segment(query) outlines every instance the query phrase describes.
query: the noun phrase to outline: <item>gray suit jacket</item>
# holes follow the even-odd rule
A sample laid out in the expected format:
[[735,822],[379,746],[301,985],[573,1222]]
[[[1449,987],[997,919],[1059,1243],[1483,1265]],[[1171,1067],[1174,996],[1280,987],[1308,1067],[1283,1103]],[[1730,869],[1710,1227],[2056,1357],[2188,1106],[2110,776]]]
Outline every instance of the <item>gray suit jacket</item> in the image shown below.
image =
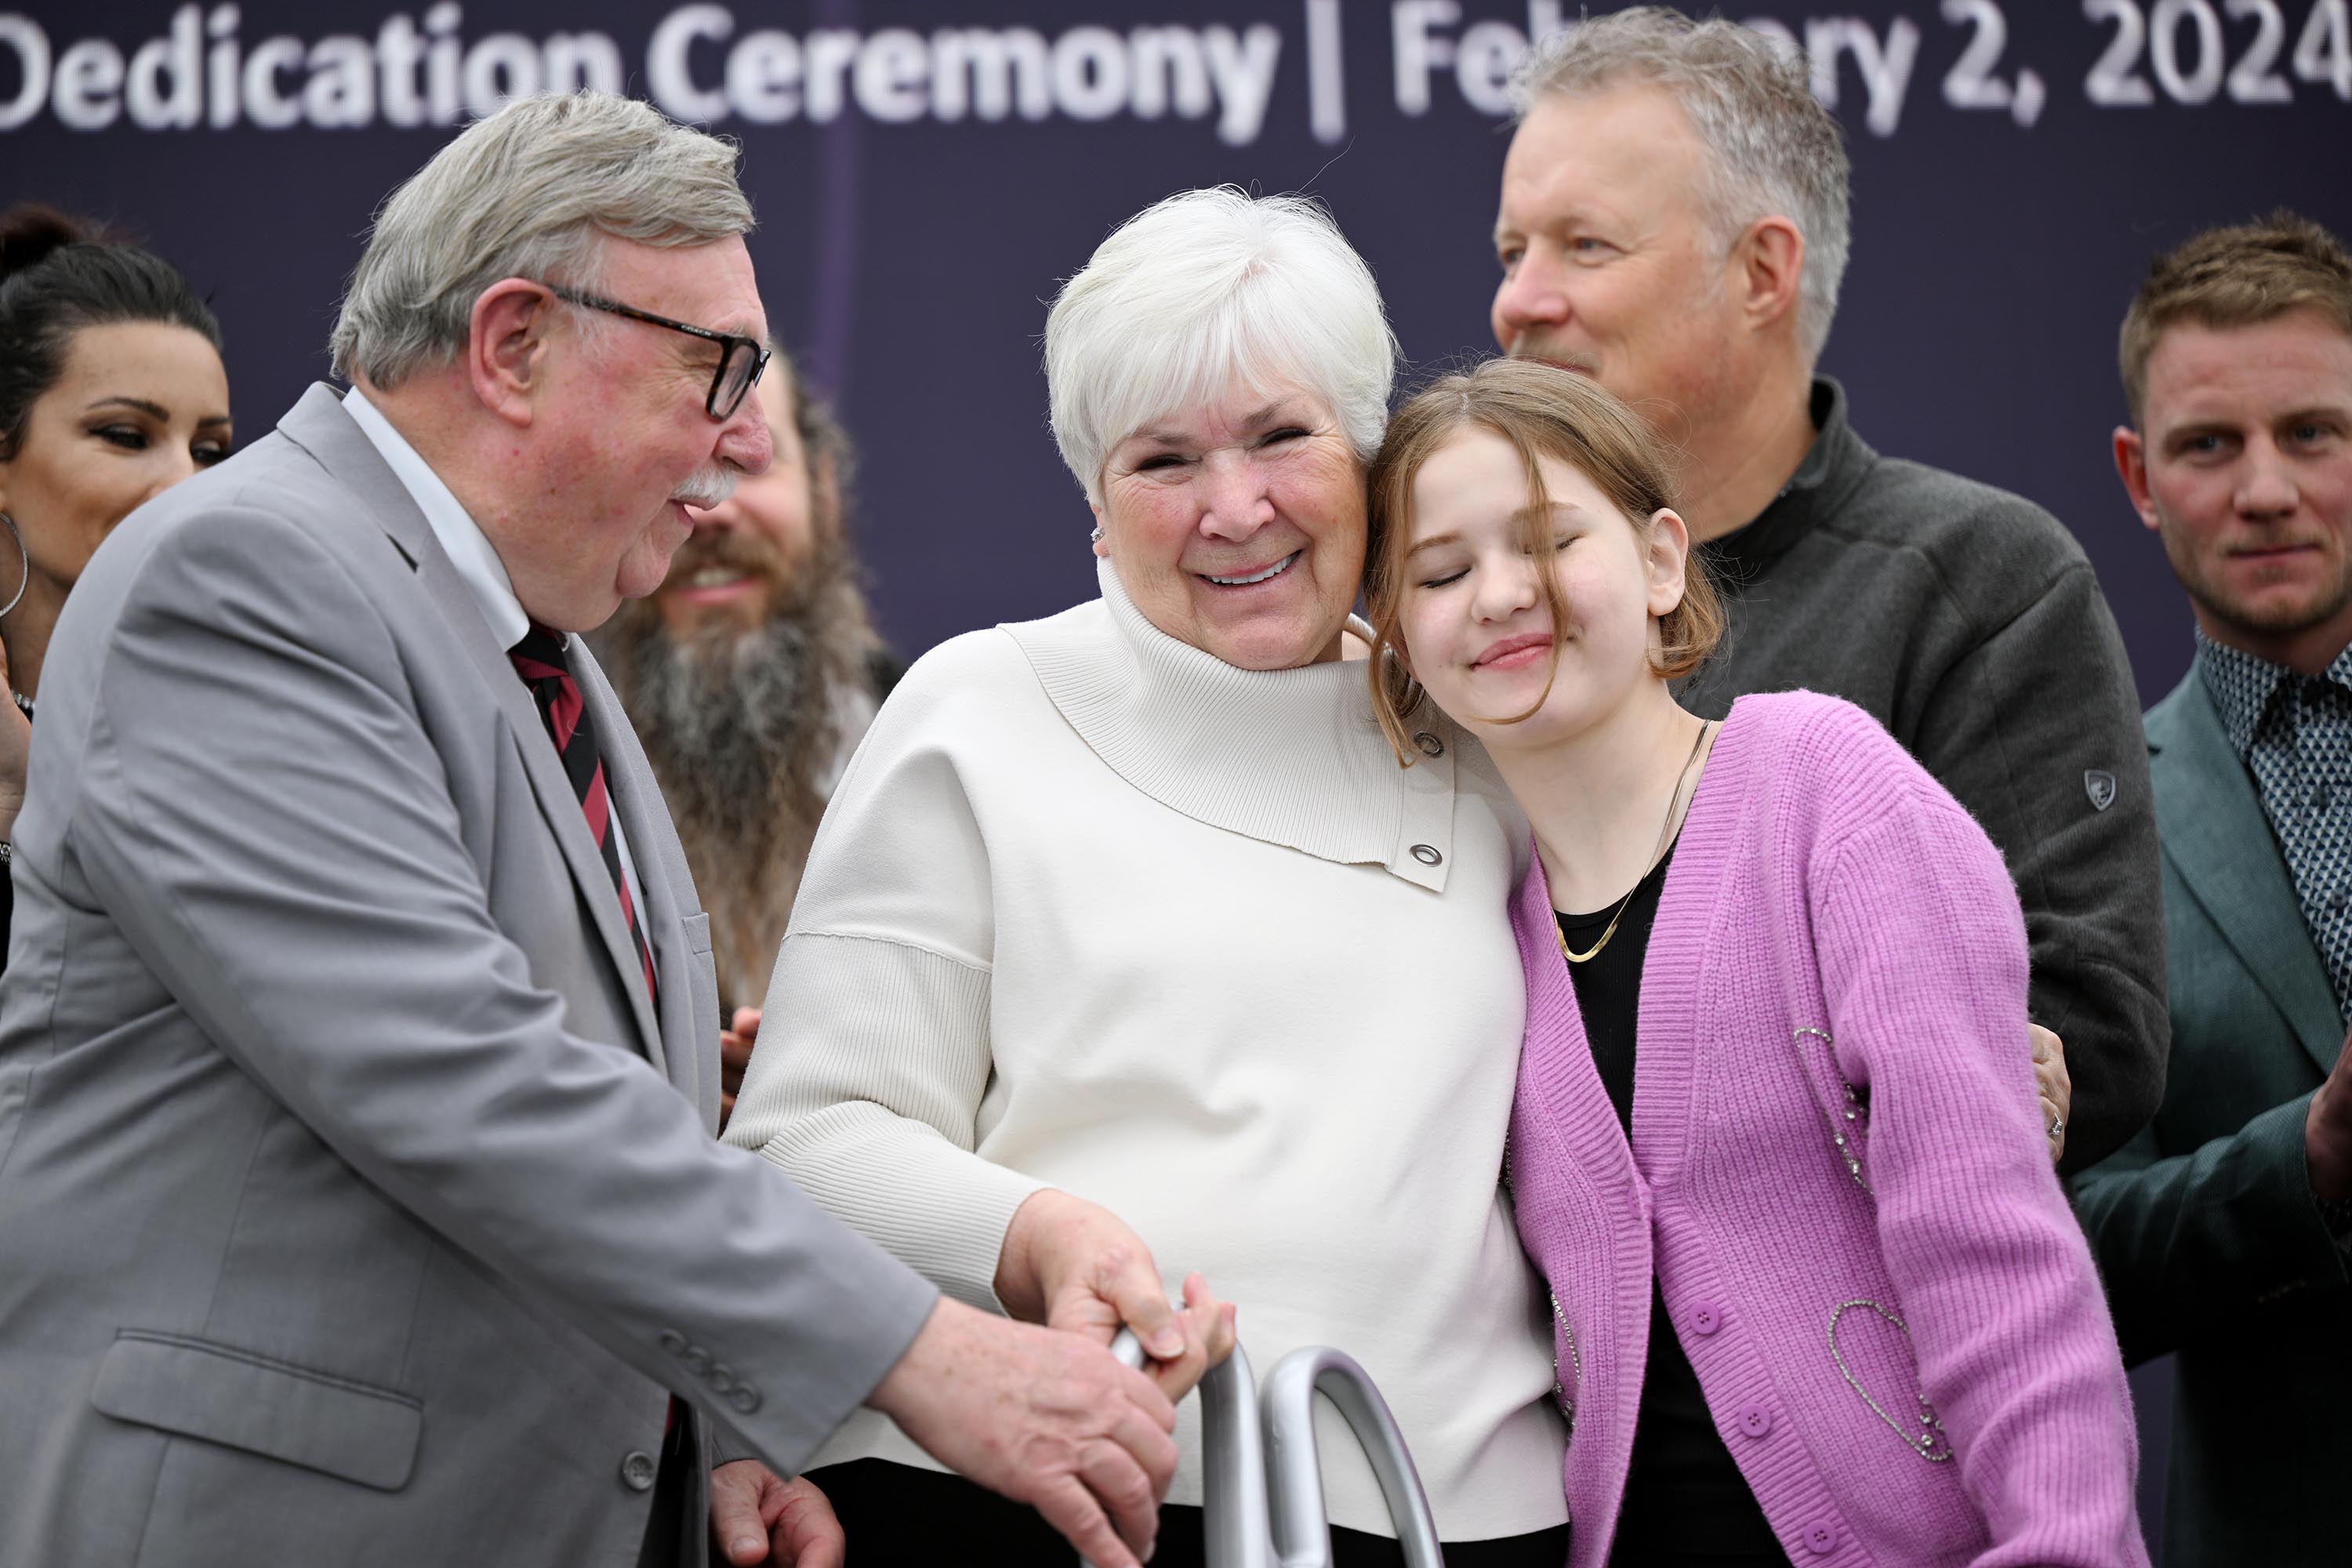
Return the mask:
[[2126,1357],[2135,1362],[2174,1352],[2177,1384],[2164,1539],[2168,1566],[2261,1564],[2273,1568],[2342,1564],[2348,1537],[2331,1480],[2352,1470],[2352,1360],[2344,1343],[2352,1311],[2347,1249],[2322,1222],[2308,1185],[2303,1132],[2309,1100],[2341,1049],[2346,1026],[2250,776],[2226,736],[2200,675],[2195,670],[2146,718],[2161,850],[2172,1042],[2166,1099],[2153,1124],[2074,1184],[2076,1206],[2095,1247]]
[[[420,511],[330,390],[319,386],[252,448],[140,509],[97,553],[61,619],[44,669],[28,799],[15,837],[16,918],[0,997],[0,1563],[17,1564],[634,1565],[672,1390],[782,1469],[794,1468],[888,1370],[931,1309],[932,1288],[817,1209],[772,1164],[715,1142],[718,1025],[708,928],[643,754],[593,658],[576,664],[643,884],[660,1006],[648,1000],[609,879],[537,710]],[[679,1553],[694,1562],[705,1538],[695,1497]]]

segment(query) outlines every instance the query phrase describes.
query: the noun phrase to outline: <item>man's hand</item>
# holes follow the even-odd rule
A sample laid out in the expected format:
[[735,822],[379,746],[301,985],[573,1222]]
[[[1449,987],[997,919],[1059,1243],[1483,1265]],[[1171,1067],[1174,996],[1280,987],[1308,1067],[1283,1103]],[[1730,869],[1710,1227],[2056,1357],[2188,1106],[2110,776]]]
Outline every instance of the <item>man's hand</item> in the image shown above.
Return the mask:
[[737,1568],[843,1568],[845,1553],[845,1534],[830,1504],[820,1489],[803,1478],[784,1481],[757,1460],[739,1460],[717,1467],[710,1476],[709,1525],[715,1559]]
[[730,1117],[756,1039],[761,1016],[759,1008],[736,1007],[730,1026],[720,1035],[722,1100],[719,1128],[723,1131]]
[[2030,1022],[2029,1033],[2045,1131],[2054,1164],[2063,1157],[2065,1146],[2065,1121],[2071,1109],[2071,1079],[2064,1063],[2063,1042],[2053,1032]]
[[1173,1405],[1150,1377],[1123,1364],[1088,1337],[998,1318],[942,1297],[906,1353],[868,1398],[867,1405],[890,1415],[905,1434],[953,1470],[1011,1499],[1031,1504],[1097,1568],[1139,1568],[1156,1541],[1158,1509],[1177,1468]]
[[2330,1073],[2311,1100],[2305,1124],[2306,1168],[2314,1194],[2323,1202],[2340,1202],[2352,1197],[2352,1038],[2348,1038]]
[[1162,1279],[1148,1247],[1123,1221],[1106,1208],[1054,1189],[1043,1189],[1024,1201],[1007,1231],[994,1282],[997,1294],[1013,1316],[1078,1332],[1108,1346],[1122,1325],[1133,1329],[1153,1363],[1148,1370],[1171,1401],[1179,1400],[1231,1352],[1234,1338],[1233,1308],[1214,1300],[1198,1273],[1186,1278],[1182,1290],[1186,1305],[1181,1312],[1170,1305]]

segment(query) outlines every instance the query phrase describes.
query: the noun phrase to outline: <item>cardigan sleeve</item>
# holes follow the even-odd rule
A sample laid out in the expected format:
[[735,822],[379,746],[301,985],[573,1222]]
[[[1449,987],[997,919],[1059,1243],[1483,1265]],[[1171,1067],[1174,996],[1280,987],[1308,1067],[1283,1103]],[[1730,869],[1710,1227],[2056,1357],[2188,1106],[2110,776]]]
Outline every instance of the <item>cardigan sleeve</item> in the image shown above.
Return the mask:
[[999,1311],[992,1283],[1004,1234],[1021,1203],[1045,1184],[977,1156],[979,1110],[993,1069],[990,1026],[993,925],[990,847],[966,784],[973,735],[1001,696],[991,686],[1026,674],[1002,663],[1012,644],[992,631],[958,639],[917,664],[883,708],[827,807],[766,996],[760,1036],[725,1139],[772,1160],[821,1205],[958,1300]]
[[2092,1565],[2143,1562],[2133,1501],[2134,1436],[2123,1370],[2090,1256],[2063,1196],[2043,1141],[2026,1037],[2027,951],[2018,904],[1997,849],[1961,807],[1874,725],[1826,771],[1840,781],[1837,803],[1809,858],[1817,953],[1841,1071],[1868,1096],[1867,1165],[1883,1249],[1909,1331],[1925,1394],[1940,1416],[1967,1493],[1987,1521],[1993,1547],[1983,1562]]

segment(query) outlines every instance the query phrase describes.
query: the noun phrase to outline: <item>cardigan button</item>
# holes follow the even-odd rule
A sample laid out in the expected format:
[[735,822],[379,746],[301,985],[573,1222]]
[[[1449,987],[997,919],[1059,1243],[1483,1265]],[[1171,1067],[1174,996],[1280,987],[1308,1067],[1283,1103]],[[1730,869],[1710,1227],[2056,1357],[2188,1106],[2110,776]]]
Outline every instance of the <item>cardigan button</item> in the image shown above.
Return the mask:
[[1444,858],[1443,854],[1435,847],[1427,844],[1417,844],[1411,847],[1410,852],[1415,859],[1425,865],[1434,867],[1441,864]]
[[1714,1303],[1702,1301],[1692,1305],[1686,1311],[1684,1319],[1685,1326],[1692,1332],[1701,1337],[1713,1336],[1722,1325],[1721,1314]]
[[1432,758],[1441,756],[1444,750],[1443,741],[1433,732],[1423,731],[1415,733],[1412,738],[1415,744],[1423,754]]
[[1760,1404],[1751,1404],[1741,1408],[1738,1414],[1738,1423],[1741,1431],[1749,1438],[1760,1438],[1768,1435],[1774,1423],[1769,1408]]
[[1826,1555],[1835,1550],[1838,1543],[1838,1531],[1834,1521],[1822,1518],[1808,1524],[1803,1531],[1801,1539],[1810,1552],[1816,1555]]

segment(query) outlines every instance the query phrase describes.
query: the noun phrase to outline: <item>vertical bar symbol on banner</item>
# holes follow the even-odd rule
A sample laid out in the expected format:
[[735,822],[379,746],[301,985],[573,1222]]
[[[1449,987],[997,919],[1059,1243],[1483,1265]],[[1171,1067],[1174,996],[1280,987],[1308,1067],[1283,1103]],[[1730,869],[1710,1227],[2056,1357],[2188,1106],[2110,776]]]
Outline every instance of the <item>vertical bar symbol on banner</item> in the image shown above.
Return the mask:
[[1341,50],[1339,0],[1306,0],[1306,12],[1310,127],[1316,139],[1326,145],[1338,143],[1346,134],[1345,87]]

